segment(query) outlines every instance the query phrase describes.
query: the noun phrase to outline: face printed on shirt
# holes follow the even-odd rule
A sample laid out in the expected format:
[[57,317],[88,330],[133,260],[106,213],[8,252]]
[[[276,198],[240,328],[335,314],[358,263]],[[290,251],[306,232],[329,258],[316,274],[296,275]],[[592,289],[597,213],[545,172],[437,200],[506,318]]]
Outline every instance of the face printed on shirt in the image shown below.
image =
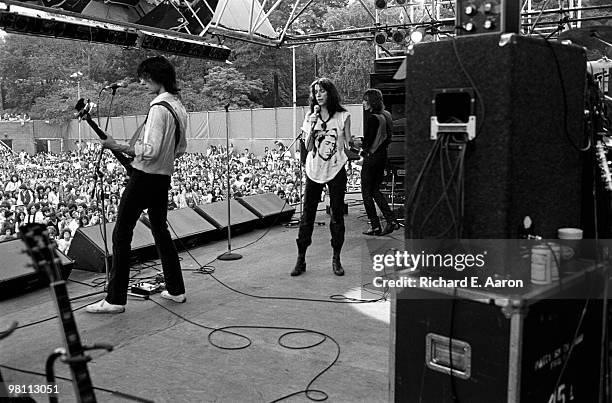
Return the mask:
[[317,155],[325,161],[329,161],[336,152],[337,150],[337,144],[338,136],[335,128],[326,132],[321,132],[317,140]]

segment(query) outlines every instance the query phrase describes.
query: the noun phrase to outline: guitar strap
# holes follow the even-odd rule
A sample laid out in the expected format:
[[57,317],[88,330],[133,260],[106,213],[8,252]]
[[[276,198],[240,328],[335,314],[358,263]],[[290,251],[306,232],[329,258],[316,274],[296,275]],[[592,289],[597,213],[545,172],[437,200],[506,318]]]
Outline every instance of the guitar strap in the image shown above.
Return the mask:
[[[152,107],[158,105],[165,107],[172,115],[175,121],[175,152],[178,145],[180,138],[180,126],[178,117],[176,113],[172,107],[168,102],[164,101],[159,102],[154,104],[150,106]],[[140,125],[131,139],[129,143],[131,147],[136,143],[146,123],[148,118],[148,113],[144,122]]]

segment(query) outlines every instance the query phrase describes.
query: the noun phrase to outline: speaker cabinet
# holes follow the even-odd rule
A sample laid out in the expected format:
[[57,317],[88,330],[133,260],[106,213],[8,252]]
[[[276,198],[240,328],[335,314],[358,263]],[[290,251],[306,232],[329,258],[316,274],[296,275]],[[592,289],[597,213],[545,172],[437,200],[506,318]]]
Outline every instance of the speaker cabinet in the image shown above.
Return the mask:
[[[43,275],[39,275],[31,265],[32,259],[24,252],[25,246],[20,239],[0,242],[0,300],[16,296],[48,285],[48,279]],[[62,263],[61,273],[64,280],[68,279],[73,267],[73,261],[57,249],[56,251]]]
[[[254,228],[258,220],[257,216],[241,204],[236,200],[232,199],[230,202],[230,211],[231,227],[233,232],[238,233],[246,232]],[[227,201],[196,205],[194,210],[212,224],[219,230],[223,230],[227,228],[228,224]]]
[[[405,103],[406,99],[405,90],[405,85],[403,81],[393,79],[394,75],[402,63],[405,58],[391,57],[390,58],[376,59],[374,65],[374,72],[370,76],[370,86],[382,92],[385,109],[391,113],[393,121],[393,129],[392,140],[388,147],[388,166],[395,168],[403,168],[404,158],[404,138],[406,122],[406,116]],[[402,193],[404,189],[397,189]],[[368,116],[364,113],[364,119]]]
[[[430,138],[432,107],[436,94],[449,89],[472,89],[475,93],[476,138],[468,144],[465,154],[463,238],[516,238],[519,227],[527,214],[533,219],[536,234],[553,239],[559,227],[580,227],[581,197],[581,153],[573,146],[583,143],[583,117],[586,71],[586,58],[583,48],[513,35],[501,40],[499,36],[462,37],[455,40],[427,43],[416,45],[414,55],[406,57],[406,121],[405,144],[406,196],[411,191],[434,143]],[[419,201],[406,206],[406,237],[422,238],[441,237],[453,223],[446,200],[439,201],[444,193],[441,176],[442,164],[448,163],[435,158],[429,170],[423,177]],[[457,154],[450,148],[448,154],[451,159]],[[457,105],[458,115],[466,108]],[[452,110],[447,112],[452,119]]]
[[[184,208],[168,211],[167,218],[168,227],[170,234],[176,245],[178,250],[188,249],[211,241],[219,237],[219,232],[214,225],[211,224],[191,208]],[[150,228],[150,223],[147,215],[143,215],[141,220],[146,226]]]
[[[105,272],[104,257],[105,252],[102,227],[98,225],[78,229],[75,234],[68,251],[68,256],[75,260],[75,268],[95,272]],[[142,261],[157,257],[154,241],[150,231],[142,222],[138,222],[135,228],[131,246],[132,252],[132,259],[135,261]],[[108,264],[110,268],[113,252],[113,248],[112,235],[115,225],[114,221],[106,225],[106,229],[108,254]]]
[[289,221],[295,212],[295,209],[284,200],[272,193],[268,193],[262,194],[241,197],[237,201],[245,207],[259,218],[258,226],[264,227]]

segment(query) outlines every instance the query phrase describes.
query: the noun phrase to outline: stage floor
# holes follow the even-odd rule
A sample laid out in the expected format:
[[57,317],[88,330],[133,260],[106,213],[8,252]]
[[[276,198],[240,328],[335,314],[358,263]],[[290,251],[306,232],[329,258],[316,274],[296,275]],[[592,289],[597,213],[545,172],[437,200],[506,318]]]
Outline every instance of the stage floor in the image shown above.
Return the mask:
[[[155,295],[148,301],[130,298],[125,313],[117,315],[92,315],[80,310],[74,313],[83,344],[103,342],[114,345],[113,352],[92,351],[89,369],[94,386],[159,402],[269,402],[297,392],[285,401],[304,402],[310,401],[302,392],[311,380],[333,363],[339,352],[338,361],[309,387],[329,394],[329,402],[388,402],[389,344],[389,301],[364,304],[331,303],[330,296],[338,294],[361,298],[361,254],[366,242],[361,232],[368,224],[362,204],[353,195],[346,220],[347,230],[342,260],[347,275],[338,277],[332,274],[329,217],[321,210],[316,220],[325,221],[325,225],[315,227],[312,246],[308,249],[306,274],[295,278],[288,276],[295,262],[297,228],[273,227],[261,240],[239,251],[244,257],[239,261],[213,262],[215,277],[235,290],[260,296],[298,297],[325,300],[320,302],[257,298],[243,295],[224,286],[210,276],[191,272],[227,249],[227,241],[214,242],[190,251],[199,264],[186,253],[181,253],[188,303],[176,304]],[[43,374],[47,356],[63,344],[58,319],[17,330],[0,343],[0,364]],[[21,326],[55,315],[55,306],[47,289],[43,289],[0,303],[0,329],[5,329],[16,319]],[[338,343],[339,349],[330,338],[315,347],[304,349],[289,349],[279,345],[278,338],[292,328],[303,328],[327,334]],[[253,342],[248,348],[235,350],[222,349],[211,344],[208,338],[212,328],[228,327],[232,331],[249,337]],[[6,384],[42,384],[45,378],[0,368]],[[315,333],[289,335],[281,341],[289,346],[304,346],[318,343],[323,338]],[[225,347],[240,347],[246,343],[245,339],[219,332],[213,335],[214,343]],[[257,230],[232,239],[234,248],[253,242],[266,231]],[[60,401],[75,401],[71,382],[59,380]],[[100,274],[74,270],[69,279],[87,283],[100,278]],[[71,298],[98,290],[72,281],[68,284]],[[97,390],[98,402],[127,401],[124,397]],[[73,310],[101,298],[94,296],[72,302]],[[68,366],[57,362],[56,375],[70,377]],[[268,326],[288,329],[257,329],[250,326]],[[377,299],[379,295],[364,293],[362,298]],[[155,272],[149,267],[138,275],[144,276]],[[46,397],[37,394],[36,401],[47,401]],[[157,303],[172,310],[182,318],[162,308]],[[313,392],[312,397],[320,399],[321,395]]]

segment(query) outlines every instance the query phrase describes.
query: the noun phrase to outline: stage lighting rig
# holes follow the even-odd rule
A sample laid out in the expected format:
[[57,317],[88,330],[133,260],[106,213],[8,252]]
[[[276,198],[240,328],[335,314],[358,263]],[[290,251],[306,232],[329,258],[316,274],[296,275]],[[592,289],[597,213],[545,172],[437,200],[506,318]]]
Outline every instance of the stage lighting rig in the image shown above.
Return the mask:
[[375,0],[375,7],[380,10],[385,9],[387,6],[387,0]]
[[406,37],[407,35],[405,30],[401,29],[396,29],[398,30],[393,31],[392,36],[393,41],[398,44],[403,44],[406,39]]
[[379,45],[383,45],[386,43],[388,36],[387,32],[383,31],[381,31],[376,33],[374,39],[376,44]]

